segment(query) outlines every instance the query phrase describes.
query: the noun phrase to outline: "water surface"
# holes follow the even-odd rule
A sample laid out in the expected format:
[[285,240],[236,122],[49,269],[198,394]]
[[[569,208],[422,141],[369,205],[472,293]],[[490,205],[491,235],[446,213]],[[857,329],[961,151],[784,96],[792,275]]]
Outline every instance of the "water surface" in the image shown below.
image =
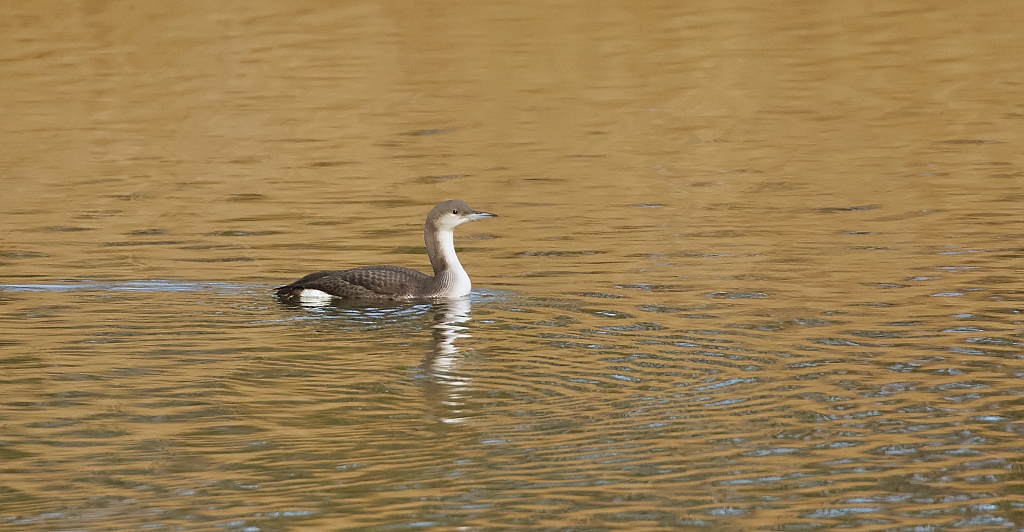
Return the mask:
[[[1024,275],[1024,103],[1023,12],[1012,2],[907,6],[731,3],[712,7],[656,3],[549,4],[248,3],[241,6],[85,2],[54,7],[34,3],[0,6],[0,529],[18,530],[203,529],[228,530],[652,530],[1016,530],[1024,527],[1021,474]],[[270,290],[313,270],[382,263],[428,269],[420,231],[431,205],[450,197],[501,216],[459,227],[455,244],[476,288],[468,301],[310,308],[279,303]]]

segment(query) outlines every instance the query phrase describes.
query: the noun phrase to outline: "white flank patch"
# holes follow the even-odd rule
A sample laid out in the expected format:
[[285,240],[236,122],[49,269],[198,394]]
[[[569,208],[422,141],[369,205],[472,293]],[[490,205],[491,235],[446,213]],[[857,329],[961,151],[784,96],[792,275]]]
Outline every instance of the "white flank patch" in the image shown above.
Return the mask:
[[299,300],[302,305],[307,306],[325,306],[330,305],[334,297],[332,295],[322,291],[314,289],[303,289],[299,295]]

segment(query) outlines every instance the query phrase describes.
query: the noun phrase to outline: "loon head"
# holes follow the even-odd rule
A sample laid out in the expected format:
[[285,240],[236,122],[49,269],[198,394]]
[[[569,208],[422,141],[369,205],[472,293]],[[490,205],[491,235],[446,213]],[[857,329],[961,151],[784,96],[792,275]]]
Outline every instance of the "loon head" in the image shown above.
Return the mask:
[[427,217],[426,224],[427,231],[452,231],[458,226],[470,221],[496,217],[497,215],[487,212],[477,211],[468,206],[464,201],[458,200],[449,200],[437,204],[430,212]]

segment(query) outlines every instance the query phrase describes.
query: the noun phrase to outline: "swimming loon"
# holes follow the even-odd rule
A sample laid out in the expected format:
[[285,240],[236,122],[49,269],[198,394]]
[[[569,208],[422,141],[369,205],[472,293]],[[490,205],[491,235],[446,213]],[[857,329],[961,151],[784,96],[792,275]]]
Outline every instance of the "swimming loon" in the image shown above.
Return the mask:
[[424,230],[424,242],[434,272],[432,276],[413,269],[397,266],[367,266],[344,270],[324,270],[307,275],[289,284],[275,289],[278,296],[303,300],[321,300],[329,298],[390,300],[440,298],[457,298],[469,295],[471,288],[471,280],[456,256],[454,244],[454,229],[463,223],[498,216],[488,212],[476,211],[460,200],[449,200],[437,204],[427,215]]

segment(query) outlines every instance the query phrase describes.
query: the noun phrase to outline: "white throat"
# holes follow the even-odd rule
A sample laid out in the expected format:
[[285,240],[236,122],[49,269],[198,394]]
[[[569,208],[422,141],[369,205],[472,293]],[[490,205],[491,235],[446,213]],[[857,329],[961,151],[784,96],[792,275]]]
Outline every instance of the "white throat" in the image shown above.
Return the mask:
[[436,235],[438,252],[443,259],[445,267],[443,271],[438,273],[438,296],[447,297],[461,297],[469,294],[471,290],[471,280],[461,264],[456,254],[454,243],[454,231],[449,229],[440,229]]

